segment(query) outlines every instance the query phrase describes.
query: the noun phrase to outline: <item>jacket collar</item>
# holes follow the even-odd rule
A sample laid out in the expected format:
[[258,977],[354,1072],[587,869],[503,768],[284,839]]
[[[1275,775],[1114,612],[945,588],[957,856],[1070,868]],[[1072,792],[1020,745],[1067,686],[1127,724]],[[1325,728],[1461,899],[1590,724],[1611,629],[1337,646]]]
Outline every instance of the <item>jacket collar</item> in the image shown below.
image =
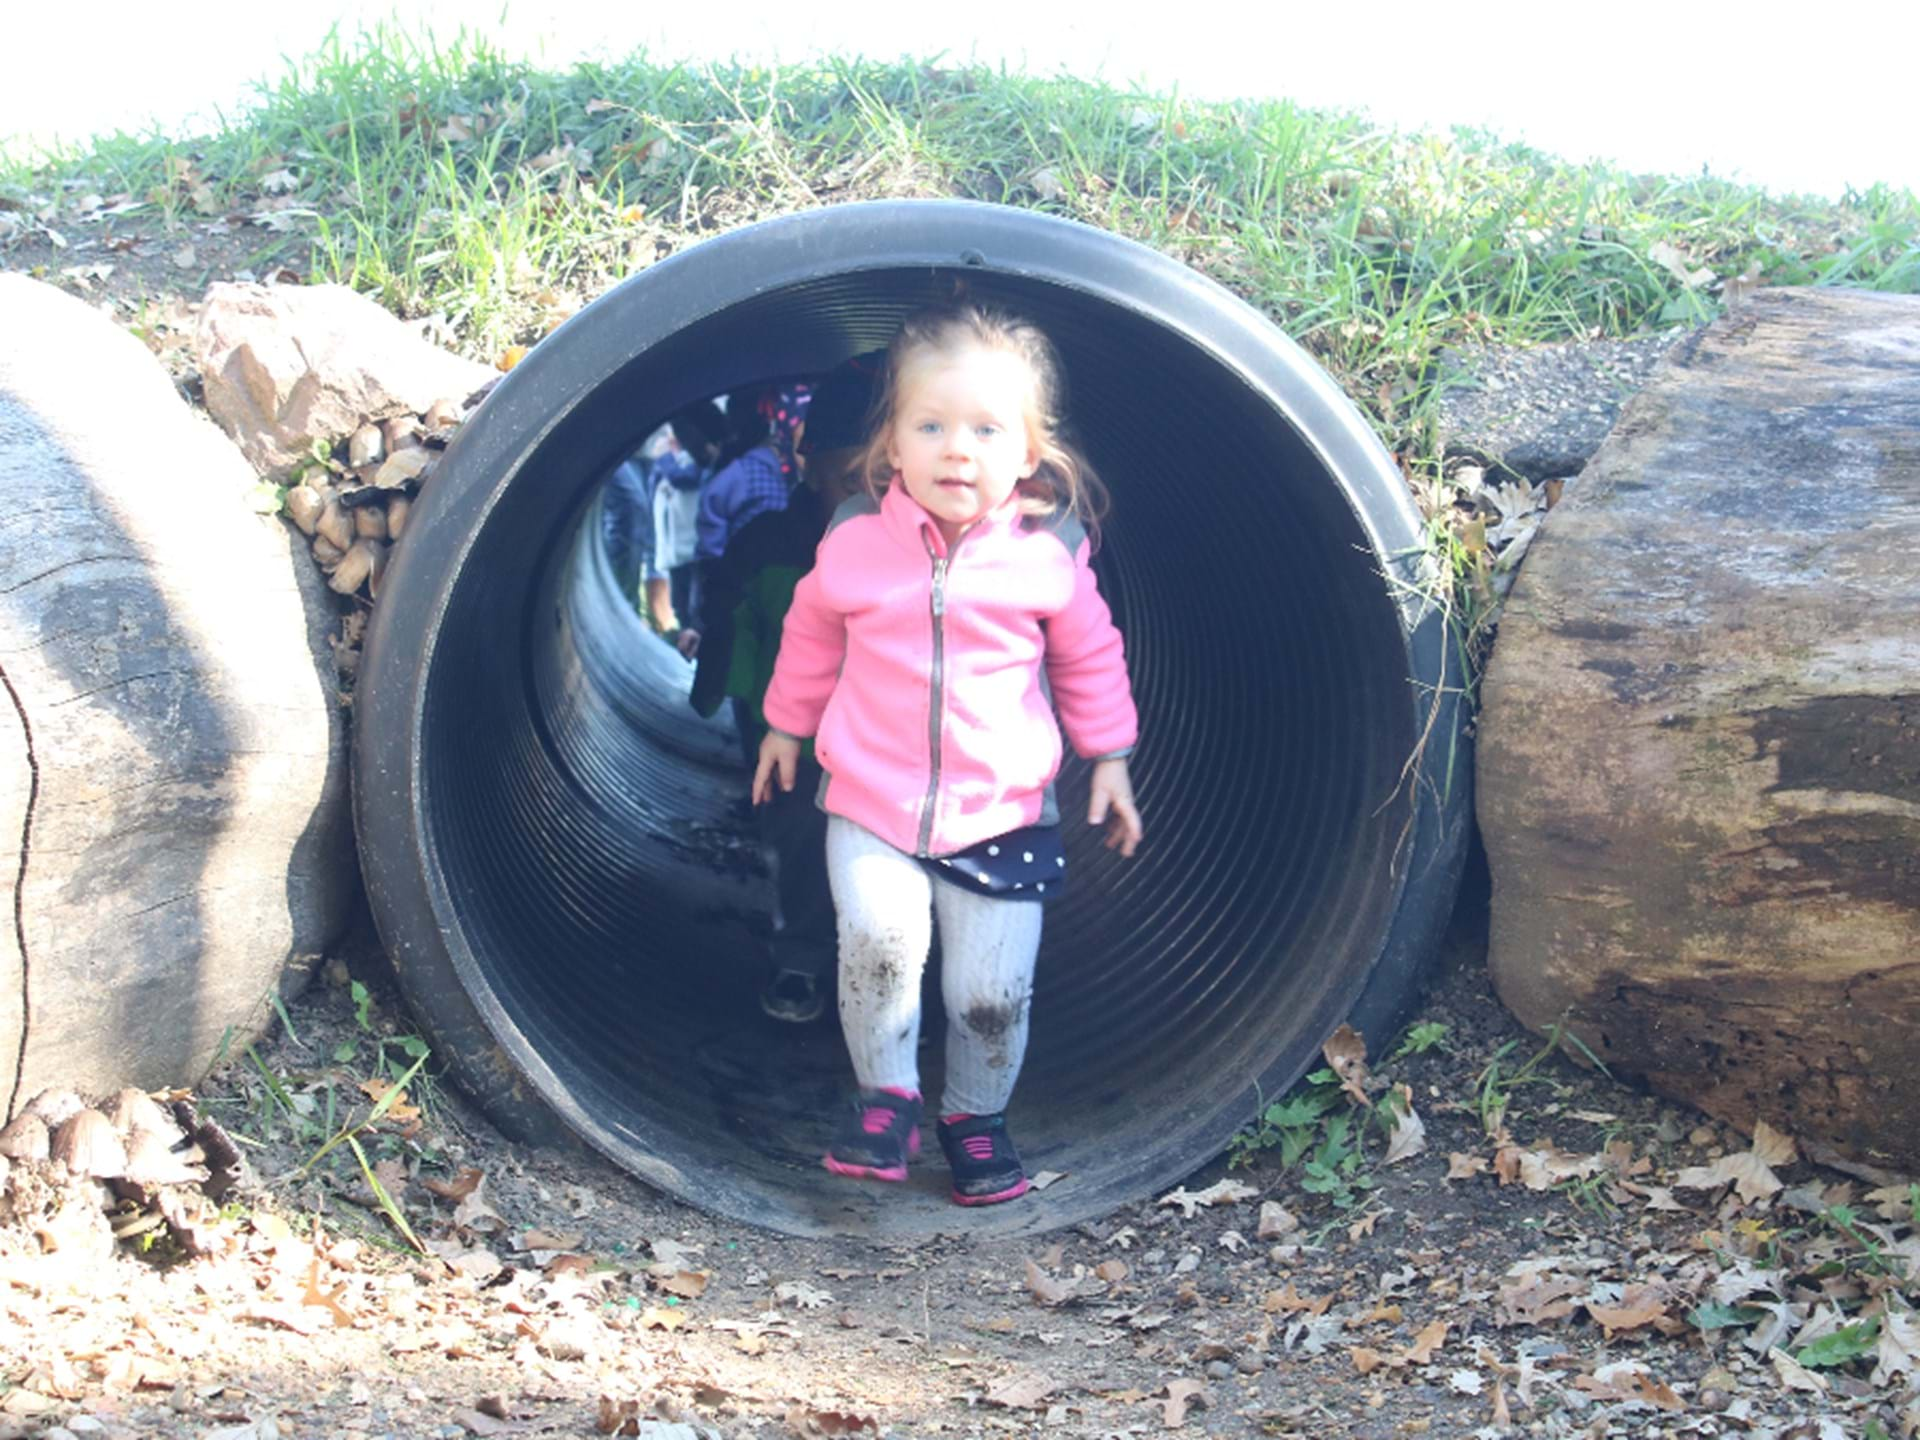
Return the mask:
[[[881,514],[887,532],[917,556],[927,554],[930,546],[933,555],[946,556],[949,549],[937,522],[920,504],[909,496],[896,475],[881,500]],[[974,539],[969,543],[977,543],[977,532],[986,529],[1012,529],[1022,518],[1019,493],[1017,489],[1007,501],[974,523],[964,534]]]

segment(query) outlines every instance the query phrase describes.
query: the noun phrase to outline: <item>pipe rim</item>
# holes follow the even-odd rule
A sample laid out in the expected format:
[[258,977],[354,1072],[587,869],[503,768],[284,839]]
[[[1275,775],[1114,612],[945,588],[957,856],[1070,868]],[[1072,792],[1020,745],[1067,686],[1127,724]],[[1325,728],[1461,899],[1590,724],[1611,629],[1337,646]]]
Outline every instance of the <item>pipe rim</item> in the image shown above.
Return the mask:
[[[566,374],[610,374],[670,336],[769,291],[821,277],[906,268],[983,269],[1087,295],[1185,337],[1287,420],[1338,487],[1382,570],[1412,583],[1423,529],[1395,464],[1355,408],[1305,351],[1227,289],[1168,257],[1094,227],[1011,208],[958,201],[874,201],[781,217],[704,241],[625,281],[542,342],[497,388],[449,449],[414,513],[412,530],[458,524],[461,541],[428,558],[420,545],[397,550],[370,625],[356,708],[354,803],[370,899],[410,999],[430,990],[460,1078],[513,1130],[535,1135],[546,1111],[626,1169],[699,1206],[704,1200],[682,1171],[646,1151],[641,1137],[584,1109],[504,1006],[467,939],[422,799],[426,696],[454,587],[494,508],[519,479],[527,462],[591,391],[567,392]],[[1405,862],[1396,869],[1390,929],[1368,965],[1334,994],[1326,1029],[1392,979],[1372,1009],[1388,1011],[1432,936],[1433,920],[1406,914],[1409,885],[1452,889],[1465,839],[1459,797],[1452,793],[1414,806]],[[1401,593],[1393,600],[1411,690],[1438,689],[1434,728],[1453,742],[1461,722],[1444,616]],[[1273,1095],[1305,1068],[1298,1056],[1282,1056],[1249,1086],[1223,1094],[1207,1120],[1187,1127],[1212,1138],[1203,1154],[1188,1135],[1142,1172],[1136,1195],[1172,1184],[1222,1147],[1251,1111],[1242,1100],[1255,1089]],[[1049,1229],[1103,1213],[1119,1200],[1105,1191],[1080,1191],[1042,1208],[1000,1207],[968,1228]],[[488,467],[495,479],[462,468],[461,457],[502,446],[511,460]],[[863,236],[858,253],[834,255],[825,232]],[[720,1204],[705,1207],[760,1225],[770,1218]],[[459,990],[469,1013],[445,1020],[450,988]]]

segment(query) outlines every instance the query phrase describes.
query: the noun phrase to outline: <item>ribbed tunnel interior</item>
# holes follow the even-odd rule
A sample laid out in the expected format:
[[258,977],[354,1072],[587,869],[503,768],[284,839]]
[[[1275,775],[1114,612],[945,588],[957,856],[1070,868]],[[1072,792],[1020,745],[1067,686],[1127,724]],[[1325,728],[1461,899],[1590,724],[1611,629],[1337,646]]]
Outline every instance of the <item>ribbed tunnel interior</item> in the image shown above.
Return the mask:
[[[1256,1085],[1271,1095],[1300,1073],[1365,983],[1405,902],[1411,786],[1402,781],[1421,723],[1405,619],[1382,575],[1379,530],[1274,398],[1181,330],[1058,280],[969,270],[971,293],[1032,315],[1055,340],[1070,381],[1070,420],[1115,497],[1096,568],[1128,645],[1143,734],[1132,766],[1150,838],[1136,861],[1119,862],[1084,825],[1086,769],[1071,760],[1060,782],[1073,886],[1049,912],[1036,985],[1030,1054],[1010,1115],[1030,1168],[1069,1176],[1026,1202],[965,1216],[967,1229],[1043,1228],[1096,1213],[1191,1172],[1247,1117]],[[597,485],[612,465],[679,404],[744,383],[813,374],[886,340],[905,311],[950,292],[952,273],[921,265],[847,270],[768,289],[706,314],[555,400],[529,386],[519,403],[559,412],[513,452],[447,458],[492,471],[432,616],[407,626],[418,697],[410,752],[421,876],[460,985],[538,1099],[622,1163],[697,1204],[784,1230],[909,1234],[961,1228],[936,1159],[904,1187],[860,1186],[826,1176],[817,1163],[831,1115],[852,1081],[836,1025],[780,1026],[758,1012],[755,936],[767,927],[771,888],[742,802],[749,780],[728,722],[700,720],[686,704],[692,670],[616,593],[596,536]],[[362,829],[382,929],[409,930],[372,873],[378,858]],[[937,1094],[941,1048],[923,1046],[923,1084]],[[939,1035],[937,986],[928,986],[927,1031]],[[405,975],[410,941],[388,935]]]

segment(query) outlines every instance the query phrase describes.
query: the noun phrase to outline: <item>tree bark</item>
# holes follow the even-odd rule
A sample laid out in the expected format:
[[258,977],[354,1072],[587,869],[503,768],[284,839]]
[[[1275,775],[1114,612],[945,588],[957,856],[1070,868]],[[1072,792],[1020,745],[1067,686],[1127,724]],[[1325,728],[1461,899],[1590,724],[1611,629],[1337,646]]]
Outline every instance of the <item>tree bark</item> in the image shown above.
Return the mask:
[[248,509],[256,474],[212,425],[194,415],[141,344],[77,300],[22,276],[0,275],[0,676],[0,907],[0,1115],[51,1083],[96,1092],[194,1082],[223,1047],[231,1054],[263,1023],[290,957],[315,955],[343,929],[355,879],[347,804],[344,724],[323,634],[333,608],[283,523]]
[[1506,608],[1483,694],[1478,810],[1494,880],[1490,966],[1502,999],[1535,1030],[1562,1022],[1604,1061],[1745,1127],[1759,1117],[1861,1160],[1920,1168],[1920,298],[1830,290],[1761,291],[1677,356],[1635,400],[1534,545]]

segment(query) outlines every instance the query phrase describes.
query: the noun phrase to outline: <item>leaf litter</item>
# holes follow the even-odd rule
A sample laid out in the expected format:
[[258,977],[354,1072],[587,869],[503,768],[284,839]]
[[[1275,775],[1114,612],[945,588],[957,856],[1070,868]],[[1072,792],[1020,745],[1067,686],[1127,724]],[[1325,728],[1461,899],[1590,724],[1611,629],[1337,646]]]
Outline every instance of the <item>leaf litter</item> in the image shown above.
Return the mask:
[[[0,1229],[1,1427],[110,1411],[143,1435],[300,1423],[338,1434],[358,1392],[404,1416],[406,1433],[595,1432],[603,1398],[616,1434],[862,1434],[958,1431],[989,1415],[1064,1436],[1155,1433],[1386,1433],[1415,1418],[1467,1434],[1492,1426],[1674,1423],[1784,1439],[1799,1423],[1895,1436],[1919,1414],[1913,1193],[1822,1174],[1777,1130],[1743,1140],[1569,1070],[1545,1090],[1516,1092],[1490,1135],[1474,1107],[1475,1056],[1463,1033],[1455,1059],[1436,1052],[1344,1074],[1339,1102],[1360,1116],[1361,1152],[1378,1184],[1343,1211],[1336,1195],[1303,1190],[1272,1154],[1230,1176],[1212,1172],[1041,1245],[935,1241],[895,1253],[859,1242],[776,1239],[679,1209],[592,1160],[518,1152],[447,1101],[395,1120],[371,1166],[432,1253],[408,1260],[379,1211],[307,1176],[249,1196],[199,1261],[158,1266],[121,1253],[86,1269],[14,1225]],[[326,1054],[334,1037],[303,1007],[300,1030]],[[301,1157],[262,1153],[262,1172],[291,1175]],[[1423,1146],[1394,1139],[1417,1105]],[[58,1332],[58,1352],[30,1339]],[[300,1063],[269,1048],[270,1066]]]

